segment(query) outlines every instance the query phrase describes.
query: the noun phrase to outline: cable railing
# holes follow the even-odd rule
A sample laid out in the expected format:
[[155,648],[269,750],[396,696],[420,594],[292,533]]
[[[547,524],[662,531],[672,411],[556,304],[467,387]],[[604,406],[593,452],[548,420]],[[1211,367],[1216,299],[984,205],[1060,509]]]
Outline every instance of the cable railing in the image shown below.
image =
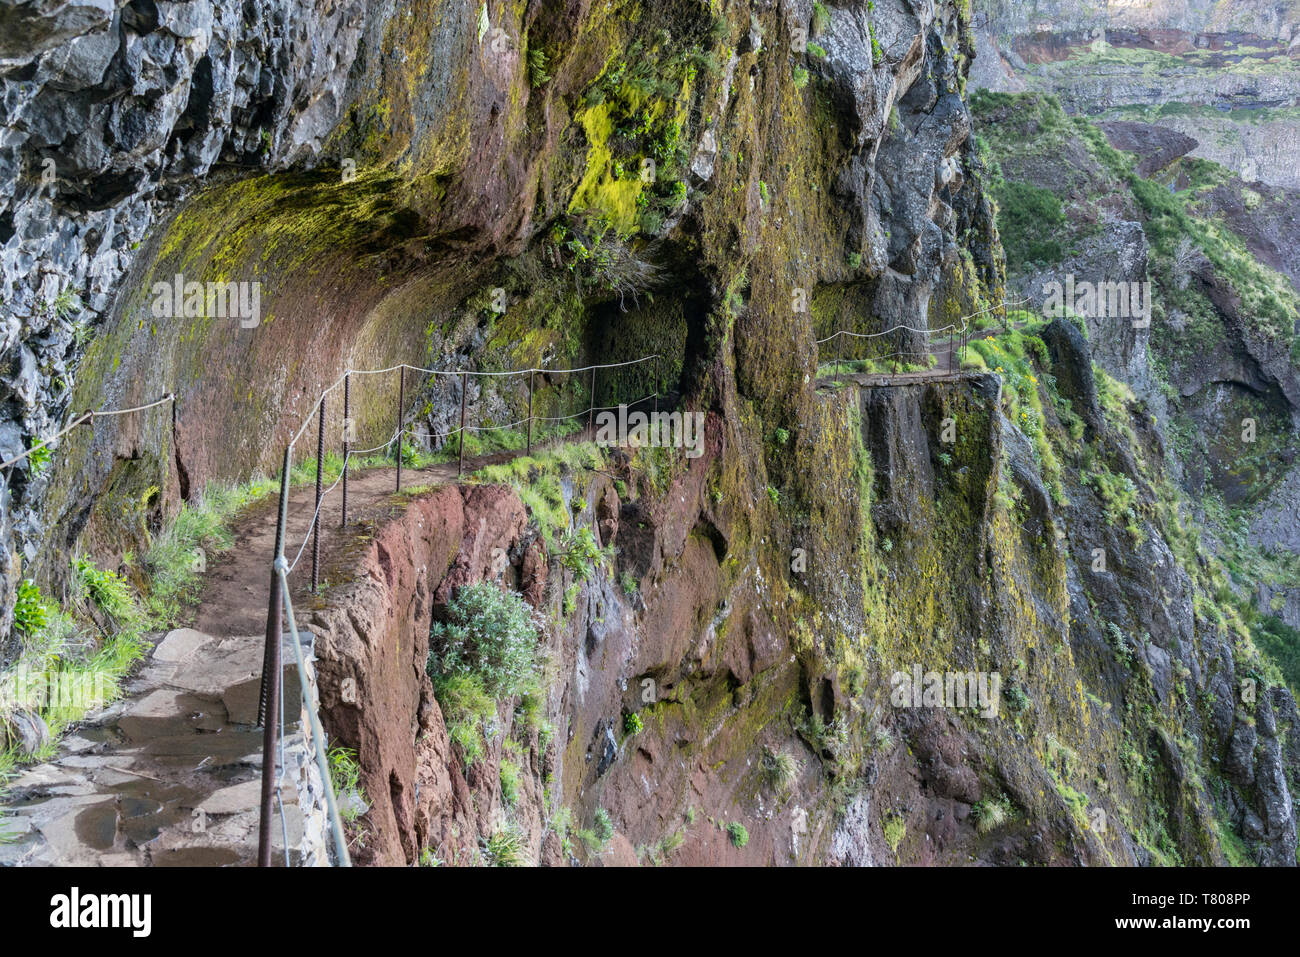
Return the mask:
[[50,448],[60,438],[86,423],[93,423],[94,418],[107,418],[145,411],[164,404],[168,402],[172,402],[172,424],[174,429],[176,420],[176,397],[174,393],[169,393],[152,402],[126,409],[104,410],[87,410],[78,417],[56,433],[41,440],[18,455],[0,463],[0,470],[6,469],[29,457],[44,448]]
[[[457,475],[464,475],[465,435],[510,430],[527,425],[524,452],[531,455],[534,442],[534,422],[555,423],[586,417],[590,428],[596,412],[616,407],[596,405],[596,372],[661,361],[662,355],[652,354],[632,360],[559,369],[539,367],[499,371],[461,370],[438,370],[402,363],[379,369],[348,369],[322,391],[302,423],[290,438],[287,448],[291,467],[293,450],[314,419],[317,423],[315,512],[289,571],[293,571],[303,556],[308,540],[313,542],[312,592],[319,589],[319,537],[321,504],[337,488],[341,489],[341,525],[347,525],[349,474],[353,460],[382,450],[395,449],[395,491],[400,491],[404,464],[404,438],[448,441],[459,436],[457,451]],[[394,372],[399,374],[395,430],[379,445],[365,449],[353,448],[352,396],[351,377],[370,376]],[[420,430],[405,420],[406,371],[460,379],[460,421],[456,428],[441,432]],[[529,377],[526,417],[499,424],[470,424],[466,422],[470,376],[500,378],[525,375]],[[533,414],[537,373],[552,377],[590,373],[587,407],[558,417]],[[338,477],[327,487],[323,487],[326,440],[327,397],[341,385],[343,389],[343,422],[342,461]],[[655,389],[628,404],[653,403],[656,412],[660,397],[661,369],[656,365],[654,376]]]
[[[532,454],[535,422],[559,422],[585,417],[590,430],[596,412],[618,407],[597,405],[597,372],[654,362],[652,392],[624,404],[637,405],[652,401],[657,414],[660,396],[662,355],[654,354],[632,360],[562,369],[532,368],[506,371],[438,370],[402,363],[380,369],[347,369],[321,392],[306,417],[285,445],[282,461],[274,559],[272,563],[266,637],[257,722],[263,727],[263,767],[258,866],[271,865],[271,824],[275,804],[279,804],[282,830],[285,826],[281,786],[284,769],[282,750],[284,726],[281,668],[282,620],[287,614],[318,764],[324,777],[326,800],[338,863],[348,864],[345,838],[325,758],[315,698],[306,680],[288,580],[311,546],[311,593],[319,592],[320,549],[323,503],[336,488],[341,489],[341,527],[347,526],[349,468],[354,459],[387,449],[395,449],[395,493],[401,490],[405,438],[442,439],[445,443],[458,436],[457,475],[464,475],[466,436],[527,426],[525,451]],[[352,378],[398,373],[395,427],[384,442],[369,449],[354,449],[355,431],[352,419]],[[446,432],[421,431],[406,420],[406,372],[460,379],[459,426]],[[504,424],[467,424],[469,376],[498,378],[528,376],[527,416]],[[287,516],[294,449],[314,419],[317,425],[314,509],[291,563],[286,556]],[[589,373],[588,400],[585,409],[561,416],[543,416],[533,413],[538,373],[548,377]],[[328,397],[342,386],[342,460],[338,477],[326,487],[324,483]]]
[[[307,680],[305,662],[302,652],[301,637],[297,627],[288,580],[289,570],[281,558],[276,561],[276,569],[283,598],[295,659],[317,769],[321,776],[331,834],[334,843],[337,866],[351,867],[350,855],[329,769],[324,732],[319,719],[319,703],[313,684]],[[290,865],[287,828],[281,791],[285,769],[283,742],[285,734],[285,716],[283,700],[280,705],[279,734],[279,771],[275,779],[275,794],[280,813],[286,867]]]
[[[936,335],[949,332],[947,373],[951,374],[954,370],[954,351],[960,352],[961,362],[965,361],[966,350],[969,339],[970,321],[994,310],[1001,310],[1003,331],[1007,332],[1010,328],[1007,320],[1007,309],[1022,305],[1029,301],[1028,297],[1015,301],[1006,301],[996,304],[990,304],[947,325],[937,328],[897,325],[872,333],[862,333],[841,329],[824,338],[815,340],[816,347],[835,340],[840,340],[835,360],[835,375],[839,375],[839,370],[845,361],[843,357],[843,337],[854,339],[872,339],[903,332],[925,333],[927,340]],[[928,359],[937,354],[928,348],[923,351],[902,351],[880,356],[872,356],[873,360],[895,360],[895,373],[897,370],[897,360],[901,358],[923,358]],[[960,340],[960,349],[955,347]]]

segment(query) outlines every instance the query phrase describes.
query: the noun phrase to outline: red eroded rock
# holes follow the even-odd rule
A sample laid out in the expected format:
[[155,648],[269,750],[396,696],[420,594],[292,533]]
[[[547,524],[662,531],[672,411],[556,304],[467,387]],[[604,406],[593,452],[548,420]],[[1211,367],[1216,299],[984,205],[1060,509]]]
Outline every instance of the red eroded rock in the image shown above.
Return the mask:
[[437,604],[444,604],[452,599],[455,589],[463,585],[485,580],[497,580],[509,564],[509,552],[519,541],[528,523],[527,513],[515,492],[503,486],[465,486],[460,489],[464,504],[463,540],[450,569],[438,587],[434,597]]
[[[363,755],[361,783],[370,806],[368,836],[354,851],[359,864],[402,864],[414,862],[417,851],[413,842],[416,805],[417,732],[422,726],[442,728],[429,711],[437,708],[425,670],[434,590],[460,548],[465,523],[461,494],[454,488],[441,488],[411,502],[401,519],[380,527],[359,562],[359,577],[338,592],[329,607],[315,614],[311,623],[316,632],[322,716],[332,743],[356,749]],[[431,798],[421,792],[421,803]]]

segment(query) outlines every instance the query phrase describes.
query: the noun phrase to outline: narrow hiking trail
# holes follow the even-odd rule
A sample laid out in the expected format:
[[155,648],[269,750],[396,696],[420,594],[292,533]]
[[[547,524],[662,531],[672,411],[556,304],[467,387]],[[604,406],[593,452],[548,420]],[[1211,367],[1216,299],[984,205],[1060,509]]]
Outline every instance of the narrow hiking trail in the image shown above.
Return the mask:
[[[251,865],[256,863],[263,735],[256,723],[279,497],[274,493],[246,509],[232,526],[233,547],[211,562],[191,626],[167,632],[124,686],[125,697],[70,730],[52,761],[29,767],[8,783],[0,818],[0,865],[166,866],[171,865]],[[341,528],[339,488],[323,502],[321,512],[322,591],[333,568],[341,572],[356,543],[400,506],[393,468],[376,468],[349,474],[349,523]],[[291,563],[307,535],[314,512],[314,486],[309,484],[290,488],[285,553]],[[457,480],[455,463],[403,469],[403,491]],[[310,542],[290,578],[296,609],[310,609]],[[291,787],[284,792],[290,852],[303,831]],[[297,714],[298,689],[291,665],[283,684],[288,715]],[[467,459],[466,472],[514,458],[521,451]],[[272,827],[274,865],[284,863],[282,825]],[[287,725],[286,735],[303,732]]]
[[[956,381],[976,370],[961,369],[961,340],[958,336],[940,340],[932,340],[929,344],[929,354],[937,360],[936,367],[924,370],[897,372],[854,372],[846,370],[837,374],[819,375],[815,383],[819,389],[836,388],[850,382],[860,387],[868,388]],[[1011,332],[1025,329],[1031,323],[1023,321],[1004,327],[985,328],[982,332],[993,338],[998,338]],[[830,364],[834,370],[835,359],[819,361],[819,368]],[[846,366],[853,360],[845,359]]]

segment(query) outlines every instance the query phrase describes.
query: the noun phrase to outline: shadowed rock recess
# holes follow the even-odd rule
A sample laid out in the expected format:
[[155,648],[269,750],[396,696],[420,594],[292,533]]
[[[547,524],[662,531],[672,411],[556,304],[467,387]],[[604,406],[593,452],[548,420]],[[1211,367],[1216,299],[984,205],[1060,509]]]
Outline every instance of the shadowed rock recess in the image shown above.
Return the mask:
[[[1297,269],[1288,247],[1284,176],[1257,192],[1267,218],[1225,177],[1189,213],[1144,190],[1191,151],[1187,138],[1116,115],[1114,128],[1077,127],[1045,93],[966,95],[978,46],[996,46],[998,5],[960,0],[486,0],[250,0],[241,4],[85,1],[0,4],[0,457],[17,455],[86,409],[125,409],[174,392],[177,405],[93,422],[61,437],[49,462],[10,468],[2,514],[0,667],[21,660],[33,629],[14,613],[27,578],[53,597],[77,591],[77,556],[119,573],[145,602],[159,591],[149,550],[215,486],[276,474],[286,445],[343,371],[392,367],[493,372],[659,360],[586,374],[470,378],[403,373],[414,460],[397,495],[376,469],[343,530],[332,498],[320,594],[308,593],[310,546],[293,577],[298,624],[311,633],[325,732],[359,764],[347,795],[352,859],[365,864],[1295,865],[1300,745],[1295,631],[1259,632],[1260,614],[1300,604],[1294,580],[1247,581],[1264,540],[1300,550],[1282,515],[1295,502]],[[454,428],[557,418],[654,394],[663,409],[702,415],[698,448],[604,447],[575,432],[526,456],[423,471],[420,455],[457,452]],[[234,549],[181,613],[218,642],[256,633],[265,616],[271,504],[262,501],[233,521]],[[500,588],[530,616],[527,679],[452,673],[447,641],[470,643],[458,604],[482,582]],[[1071,265],[1107,280],[1157,278],[1197,304],[1157,309],[1151,324],[1040,315],[1042,284]],[[257,283],[259,313],[243,319],[159,307],[158,283]],[[398,373],[351,377],[355,446],[382,446],[397,425]],[[1177,242],[1211,206],[1248,235],[1193,256]],[[1012,203],[1086,183],[1107,199],[1054,205],[1027,232]],[[899,700],[931,672],[983,682],[983,698]],[[1251,534],[1195,499],[1214,493],[1261,524]],[[1264,455],[1225,437],[1245,414],[1259,419]],[[471,456],[525,443],[519,424],[498,443],[474,433]],[[1060,233],[1070,245],[1050,263],[1024,244]],[[329,448],[340,446],[341,389],[327,397]],[[21,722],[0,705],[0,743],[15,747]],[[114,858],[148,861],[125,833],[113,832]],[[1050,66],[1057,47],[1020,44],[1020,57]],[[1059,131],[1058,154],[1012,150]],[[1177,343],[1213,321],[1210,351]],[[314,455],[314,422],[297,445],[296,464]],[[818,342],[840,330],[881,336]]]

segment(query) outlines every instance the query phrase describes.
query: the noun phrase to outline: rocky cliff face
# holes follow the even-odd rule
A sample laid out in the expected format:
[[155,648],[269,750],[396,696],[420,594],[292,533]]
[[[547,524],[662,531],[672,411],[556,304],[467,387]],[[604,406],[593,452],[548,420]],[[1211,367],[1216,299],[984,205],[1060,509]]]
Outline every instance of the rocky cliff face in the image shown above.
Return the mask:
[[[1215,610],[1172,490],[1149,483],[1164,449],[1143,408],[1097,391],[1085,338],[1062,321],[1045,330],[1034,370],[1055,380],[1042,428],[1067,468],[1058,474],[1011,418],[1016,393],[991,374],[948,385],[824,392],[815,431],[831,440],[820,456],[822,482],[841,491],[815,533],[765,508],[751,519],[776,540],[753,543],[732,504],[732,429],[711,417],[705,455],[653,482],[641,456],[615,458],[599,471],[561,469],[564,509],[616,557],[589,577],[549,552],[511,490],[489,485],[420,494],[367,548],[311,624],[321,638],[323,704],[332,735],[364,755],[363,787],[372,808],[357,829],[360,860],[379,864],[471,863],[505,831],[517,835],[521,859],[551,864],[1020,863],[1292,863],[1296,844],[1290,789],[1300,759],[1288,733],[1300,719],[1284,685],[1256,681],[1263,664],[1240,649],[1238,627]],[[485,747],[472,756],[454,741],[455,702],[439,701],[424,671],[430,623],[441,616],[456,584],[497,580],[527,596],[545,622],[548,686],[541,702],[499,702]],[[894,675],[914,668],[1000,673],[994,720],[979,708],[899,707]],[[1126,516],[1086,476],[1112,467],[1137,493]],[[810,552],[791,574],[779,565],[791,545]],[[945,419],[960,423],[956,443],[941,440]],[[591,836],[603,814],[610,833]]]
[[[81,356],[65,314],[61,353],[76,373],[49,377],[66,398],[29,402],[35,416],[68,407],[123,406],[173,391],[179,396],[176,434],[163,415],[103,423],[65,439],[53,475],[19,476],[17,492],[36,482],[46,527],[18,509],[30,563],[41,541],[139,535],[140,510],[129,501],[157,484],[168,504],[210,480],[276,467],[276,449],[319,388],[349,362],[356,368],[424,355],[450,367],[466,359],[499,367],[633,351],[670,333],[678,344],[662,379],[673,388],[701,390],[725,332],[713,318],[728,291],[744,299],[758,282],[768,306],[788,315],[798,288],[818,321],[919,322],[935,307],[956,311],[976,301],[975,283],[996,284],[990,219],[975,187],[958,69],[970,53],[955,15],[899,1],[873,11],[831,6],[817,21],[811,54],[802,48],[813,8],[774,7],[717,16],[693,7],[647,12],[635,30],[577,3],[456,12],[434,3],[398,12],[382,6],[357,36],[355,11],[333,6],[323,21],[291,8],[282,19],[258,17],[265,38],[215,16],[184,29],[212,29],[217,40],[181,38],[166,17],[198,16],[194,6],[160,8],[158,24],[118,10],[79,27],[113,58],[153,43],[190,51],[193,73],[176,65],[138,154],[116,149],[122,105],[94,112],[100,125],[74,138],[114,143],[110,167],[140,186],[117,198],[140,222],[137,239],[116,233],[100,299],[78,284],[71,263],[90,269],[83,240],[67,240],[64,273],[86,303],[106,310]],[[787,403],[810,353],[796,332],[807,312],[776,325],[748,308],[735,318],[736,375],[770,410]],[[189,281],[260,283],[259,323],[159,316],[155,283]],[[150,211],[181,195],[215,164],[297,166],[262,179],[233,171],[145,237]],[[37,110],[39,98],[77,97],[55,85],[17,88],[29,111],[74,117],[76,109]],[[430,395],[430,424],[435,432],[459,399],[452,388]],[[19,168],[31,170],[55,139],[29,137]],[[86,509],[86,489],[114,489],[118,510]],[[516,406],[521,395],[475,395],[484,411]],[[210,68],[219,94],[185,111]],[[53,15],[36,22],[54,51],[63,21]],[[363,425],[390,397],[360,396]],[[51,296],[55,283],[36,267],[21,274]],[[123,68],[103,75],[111,95],[134,75]],[[648,185],[629,173],[645,159],[660,170]],[[867,310],[846,294],[860,287],[880,304]],[[34,248],[16,233],[11,244],[15,263]],[[263,57],[261,43],[282,43],[292,54]],[[682,292],[666,304],[652,298],[669,283]],[[328,166],[301,172],[319,147]],[[283,76],[244,65],[283,62]],[[29,439],[51,427],[43,420],[25,427]],[[120,465],[137,456],[154,459],[144,469]],[[111,307],[106,294],[131,266]],[[39,208],[24,201],[22,215],[41,221]],[[28,355],[36,336],[26,336],[14,355]],[[786,347],[750,344],[776,334]],[[63,166],[69,191],[80,166]],[[488,306],[504,288],[506,312]]]
[[[284,2],[234,4],[101,1],[97,2],[8,4],[0,14],[0,75],[4,142],[0,149],[0,297],[3,301],[0,456],[7,459],[59,429],[70,409],[86,344],[116,324],[113,306],[127,272],[159,221],[185,197],[210,182],[312,160],[339,119],[350,66],[357,54],[365,3],[315,4]],[[39,563],[38,549],[47,534],[38,515],[49,477],[21,466],[5,485],[10,500],[3,544],[6,556],[18,547],[23,565]],[[143,396],[147,391],[121,386],[85,393],[86,407],[123,407],[125,392]],[[11,564],[5,577],[4,628],[9,626],[16,569]]]
[[[1041,308],[1054,283],[1061,289],[1071,277],[1078,282],[1148,284],[1149,326],[1097,310],[1085,320],[1098,362],[1143,397],[1173,442],[1170,470],[1192,493],[1221,495],[1228,507],[1237,507],[1251,546],[1283,556],[1294,551],[1280,517],[1294,509],[1297,373],[1295,342],[1297,290],[1288,250],[1297,238],[1290,191],[1242,181],[1228,170],[1190,157],[1191,139],[1153,124],[1107,121],[1096,128],[1079,117],[1068,121],[1054,103],[1031,93],[1012,98],[981,95],[982,136],[998,172],[1000,197],[1028,188],[1061,214],[1056,237],[1037,248],[1013,243],[1008,285]],[[1295,614],[1287,609],[1291,575],[1283,572],[1258,592],[1261,610],[1285,613],[1292,628]],[[1186,211],[1178,227],[1161,217],[1175,209]],[[1252,422],[1262,428],[1257,453]],[[1173,206],[1162,208],[1163,196],[1173,197]]]
[[[174,390],[178,414],[102,421],[63,440],[51,470],[14,481],[24,569],[54,581],[74,549],[115,561],[207,484],[271,470],[324,387],[347,368],[568,367],[662,353],[661,366],[601,374],[599,404],[650,392],[709,416],[704,456],[647,451],[523,476],[518,499],[492,481],[422,495],[360,551],[354,580],[314,613],[330,734],[360,751],[367,794],[366,853],[375,862],[468,861],[509,821],[537,860],[735,862],[1294,862],[1295,703],[1223,596],[1222,569],[1198,557],[1146,407],[1093,371],[1093,360],[1141,385],[1151,347],[1143,336],[1082,336],[1066,322],[973,347],[967,376],[928,385],[819,388],[817,337],[906,327],[845,357],[925,356],[925,333],[1005,298],[1002,251],[964,92],[975,48],[967,4],[904,0],[857,2],[418,3],[245,5],[233,14],[190,3],[33,7],[5,15],[36,45],[5,77],[18,191],[5,268],[21,310],[11,348],[22,361],[45,334],[67,372],[35,372],[10,404],[14,445],[46,430],[62,407],[124,406]],[[554,669],[543,702],[499,701],[485,757],[472,761],[453,739],[423,667],[429,628],[459,584],[500,580],[541,612]],[[444,432],[465,399],[471,423],[518,421],[530,398],[520,380],[483,380],[462,397],[456,378],[408,381],[409,411],[432,433]],[[1000,675],[992,710],[898,706],[892,676],[914,670]],[[260,284],[257,322],[157,309],[155,284],[182,281]],[[612,568],[579,579],[542,528],[558,514],[615,550]],[[389,377],[356,386],[351,407],[366,446],[389,434],[399,385]],[[587,403],[586,383],[539,375],[536,412],[559,416]],[[1144,269],[1135,208],[1114,243],[1088,247],[1136,276]],[[39,166],[55,153],[57,216],[35,213]],[[601,851],[566,840],[600,811],[613,832]],[[72,301],[36,308],[69,285],[96,314],[80,341]],[[35,241],[57,278],[23,264]],[[506,752],[523,779],[502,786]]]

